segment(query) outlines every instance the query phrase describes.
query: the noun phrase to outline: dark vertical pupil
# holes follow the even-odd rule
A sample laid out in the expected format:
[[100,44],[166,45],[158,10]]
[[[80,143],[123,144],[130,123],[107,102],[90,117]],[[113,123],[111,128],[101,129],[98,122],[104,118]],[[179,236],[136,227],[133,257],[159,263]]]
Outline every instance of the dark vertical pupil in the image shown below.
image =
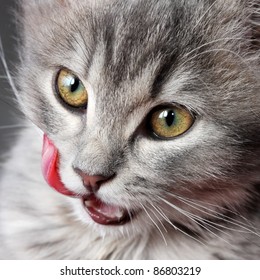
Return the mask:
[[70,86],[71,88],[71,92],[75,92],[79,87],[80,83],[80,80],[78,78],[74,77],[75,78],[72,78]]
[[167,116],[165,116],[165,119],[167,126],[171,127],[174,123],[175,119],[175,115],[173,110],[168,110],[167,112]]

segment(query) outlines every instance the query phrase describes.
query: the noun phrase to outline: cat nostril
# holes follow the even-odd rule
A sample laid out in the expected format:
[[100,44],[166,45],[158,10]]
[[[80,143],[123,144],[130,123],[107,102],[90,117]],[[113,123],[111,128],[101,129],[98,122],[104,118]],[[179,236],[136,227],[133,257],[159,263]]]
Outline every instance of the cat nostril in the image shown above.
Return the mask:
[[102,184],[108,180],[109,179],[103,176],[97,175],[92,176],[84,174],[82,177],[84,186],[88,189],[94,192],[98,191],[98,190]]
[[101,175],[89,175],[85,173],[81,170],[77,168],[75,168],[76,173],[79,174],[82,179],[84,185],[88,191],[93,192],[97,192],[103,183],[104,183],[113,177],[113,176],[106,177]]

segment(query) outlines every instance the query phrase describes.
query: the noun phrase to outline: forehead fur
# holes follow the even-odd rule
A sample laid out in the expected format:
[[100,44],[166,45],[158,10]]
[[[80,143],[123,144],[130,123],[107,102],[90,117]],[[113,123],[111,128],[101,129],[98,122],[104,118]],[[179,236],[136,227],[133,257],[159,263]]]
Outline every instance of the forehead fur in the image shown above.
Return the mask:
[[[128,73],[131,77],[153,59],[161,59],[168,60],[177,67],[178,58],[192,51],[193,55],[210,48],[220,48],[231,50],[244,57],[250,47],[257,42],[259,30],[259,5],[258,1],[233,0],[228,2],[222,0],[210,1],[199,0],[193,1],[172,1],[168,0],[158,1],[135,0],[127,1],[118,1],[114,0],[102,1],[102,6],[99,1],[56,1],[52,0],[44,1],[29,0],[23,3],[24,12],[22,21],[23,21],[25,40],[25,47],[42,58],[46,62],[59,64],[66,54],[73,50],[83,49],[86,67],[90,66],[94,52],[101,43],[105,49],[107,72],[114,75],[114,79],[125,78],[119,65],[128,65]],[[216,60],[221,61],[222,57],[220,52],[215,52]],[[109,69],[116,64],[120,73]],[[162,69],[161,77],[165,76],[167,69]]]
[[[61,66],[70,68],[86,81],[92,76],[98,99],[97,104],[99,112],[107,112],[106,121],[112,120],[116,116],[112,112],[130,112],[140,103],[160,97],[164,103],[163,92],[168,92],[172,101],[181,103],[184,99],[189,106],[222,126],[232,125],[232,129],[240,131],[243,126],[245,133],[255,139],[255,132],[249,133],[248,129],[256,130],[257,123],[255,117],[259,112],[260,105],[259,90],[259,50],[257,46],[259,26],[259,1],[234,0],[230,1],[217,0],[213,1],[198,0],[190,1],[120,0],[106,1],[102,5],[94,1],[31,1],[24,3],[24,15],[23,20],[24,36],[20,81],[23,102],[27,112],[33,112],[32,119],[39,124],[46,123],[54,128],[58,126],[52,120],[60,121],[54,105],[47,101],[43,89],[42,73],[47,71],[55,73]],[[173,77],[187,81],[177,94],[172,82]],[[142,81],[139,90],[136,86],[136,81]],[[190,73],[189,79],[183,77]],[[35,83],[41,78],[41,83]],[[254,112],[248,115],[248,111]]]

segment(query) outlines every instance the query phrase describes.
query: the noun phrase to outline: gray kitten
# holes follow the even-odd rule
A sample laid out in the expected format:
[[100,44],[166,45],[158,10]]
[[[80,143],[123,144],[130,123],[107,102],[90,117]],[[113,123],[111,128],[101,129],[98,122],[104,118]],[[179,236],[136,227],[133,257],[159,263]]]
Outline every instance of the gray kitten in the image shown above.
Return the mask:
[[[260,259],[260,253],[260,81],[259,76],[260,0],[97,0],[37,0],[24,0],[21,4],[21,44],[17,86],[17,99],[25,115],[40,131],[31,126],[23,130],[5,165],[1,180],[0,231],[2,258],[35,259]],[[43,138],[45,146],[41,154]],[[41,160],[43,176],[40,169]]]

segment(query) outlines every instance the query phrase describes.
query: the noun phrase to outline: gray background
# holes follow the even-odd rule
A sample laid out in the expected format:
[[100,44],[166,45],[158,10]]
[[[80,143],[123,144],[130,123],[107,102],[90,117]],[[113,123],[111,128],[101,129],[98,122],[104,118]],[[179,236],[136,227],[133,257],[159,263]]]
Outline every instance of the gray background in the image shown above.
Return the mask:
[[[9,127],[18,124],[17,120],[22,116],[15,107],[13,99],[14,99],[14,96],[10,86],[5,77],[5,73],[1,61],[0,62],[0,156],[0,163],[3,159],[3,152],[7,150],[10,147],[17,132],[15,128]],[[11,71],[14,69],[14,66],[17,62],[17,53],[16,51],[17,47],[15,27],[15,21],[13,13],[14,8],[18,1],[14,0],[0,0],[0,36],[4,50],[5,56],[9,67]]]

